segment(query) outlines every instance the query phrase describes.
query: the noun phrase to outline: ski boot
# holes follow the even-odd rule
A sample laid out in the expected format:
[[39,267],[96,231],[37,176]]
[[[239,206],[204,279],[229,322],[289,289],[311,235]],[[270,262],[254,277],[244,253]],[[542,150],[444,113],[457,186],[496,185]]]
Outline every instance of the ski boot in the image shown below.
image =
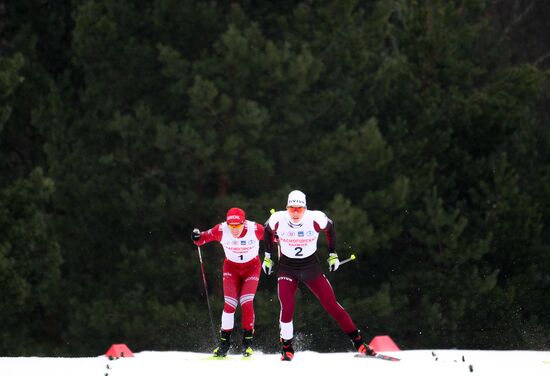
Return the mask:
[[376,352],[366,344],[359,330],[357,330],[349,334],[350,338],[356,350],[360,353],[364,355],[371,356],[375,356]]
[[218,347],[213,350],[213,356],[216,357],[225,357],[230,347],[230,343],[231,331],[227,331],[221,330],[220,342],[219,343]]
[[250,357],[253,353],[252,345],[253,339],[253,335],[254,331],[252,330],[245,330],[243,332],[242,351],[242,355],[245,357]]
[[294,355],[294,350],[292,346],[292,339],[287,340],[283,340],[281,337],[281,346],[282,344],[281,355],[282,353],[281,360],[284,361],[290,361],[293,359]]

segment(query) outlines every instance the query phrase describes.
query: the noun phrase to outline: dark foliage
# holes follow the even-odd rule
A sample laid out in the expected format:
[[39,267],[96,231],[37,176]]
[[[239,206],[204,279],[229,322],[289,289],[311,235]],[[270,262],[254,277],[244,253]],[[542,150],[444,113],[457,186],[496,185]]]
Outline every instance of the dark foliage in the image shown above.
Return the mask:
[[[471,0],[417,2],[405,0],[271,1],[119,0],[0,2],[0,279],[4,288],[0,302],[0,355],[97,355],[114,343],[125,342],[134,350],[210,351],[213,346],[199,262],[189,234],[193,227],[206,229],[223,220],[227,207],[242,206],[252,220],[264,223],[271,207],[281,209],[291,188],[306,191],[309,207],[325,211],[335,221],[341,258],[354,253],[358,259],[329,276],[339,300],[367,335],[389,334],[403,348],[454,348],[549,349],[550,343],[550,275],[550,141],[548,129],[548,94],[547,7],[534,0],[507,2]],[[298,292],[295,322],[297,350],[340,351],[352,349],[346,338],[305,287]],[[262,275],[256,301],[256,344],[266,352],[277,350],[279,306],[274,279]],[[221,272],[223,253],[218,244],[202,247],[216,326],[222,309]],[[326,259],[326,249],[321,242],[320,259]]]

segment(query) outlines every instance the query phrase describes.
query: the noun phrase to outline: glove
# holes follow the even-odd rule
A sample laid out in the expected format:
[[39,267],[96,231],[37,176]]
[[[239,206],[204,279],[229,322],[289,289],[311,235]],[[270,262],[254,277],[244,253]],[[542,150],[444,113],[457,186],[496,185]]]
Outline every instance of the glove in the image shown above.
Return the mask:
[[262,268],[264,272],[266,275],[270,275],[272,273],[273,265],[273,260],[272,262],[270,253],[266,252],[264,254],[264,260],[262,264]]
[[195,230],[194,228],[191,235],[191,239],[195,242],[199,241],[201,237],[201,233],[199,229],[195,228]]
[[329,265],[329,271],[332,272],[337,270],[340,265],[340,262],[337,254],[335,253],[330,253],[328,258],[327,261]]

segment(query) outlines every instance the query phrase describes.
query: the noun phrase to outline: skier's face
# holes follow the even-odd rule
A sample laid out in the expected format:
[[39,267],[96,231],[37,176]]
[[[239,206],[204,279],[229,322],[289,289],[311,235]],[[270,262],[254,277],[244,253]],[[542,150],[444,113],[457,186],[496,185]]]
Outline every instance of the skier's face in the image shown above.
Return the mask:
[[305,207],[290,206],[286,208],[288,212],[292,222],[295,223],[299,223],[302,219],[305,213],[306,209]]
[[240,223],[242,224],[228,224],[228,226],[232,235],[236,238],[237,238],[240,236],[244,229],[244,223]]

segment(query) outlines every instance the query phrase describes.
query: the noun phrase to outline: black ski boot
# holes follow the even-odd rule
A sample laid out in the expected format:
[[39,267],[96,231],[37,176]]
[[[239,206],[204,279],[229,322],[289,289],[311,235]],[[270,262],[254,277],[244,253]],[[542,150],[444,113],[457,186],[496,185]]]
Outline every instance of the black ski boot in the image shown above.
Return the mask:
[[357,330],[353,332],[348,334],[356,350],[360,353],[368,356],[372,356],[376,355],[376,352],[366,344],[359,330]]
[[293,359],[294,355],[294,350],[292,346],[292,339],[287,340],[283,340],[281,337],[281,346],[282,344],[281,355],[282,353],[281,360],[284,361],[290,361]]
[[220,341],[218,347],[213,350],[213,355],[216,357],[224,357],[228,354],[227,353],[230,348],[230,343],[231,331],[227,331],[221,330]]
[[253,349],[252,347],[254,330],[245,330],[243,332],[242,351],[242,355],[245,357],[250,357],[253,353]]

